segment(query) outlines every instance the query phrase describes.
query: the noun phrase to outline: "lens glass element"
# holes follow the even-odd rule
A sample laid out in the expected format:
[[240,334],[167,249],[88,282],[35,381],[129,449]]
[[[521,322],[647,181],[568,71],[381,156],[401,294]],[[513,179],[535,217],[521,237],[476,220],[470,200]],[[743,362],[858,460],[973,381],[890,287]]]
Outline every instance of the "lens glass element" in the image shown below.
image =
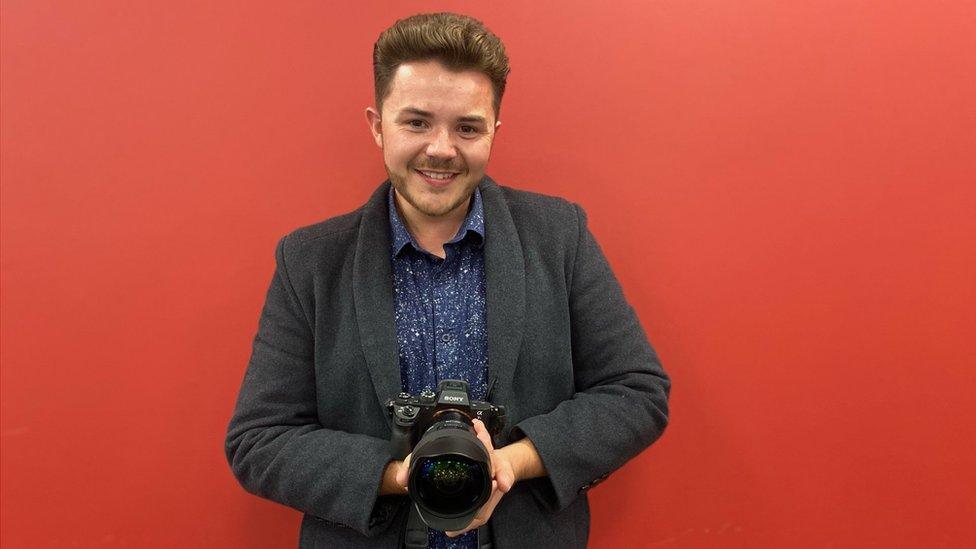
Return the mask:
[[451,515],[465,513],[471,510],[483,493],[487,479],[483,465],[466,457],[454,454],[446,454],[438,456],[422,458],[415,473],[419,499],[431,510],[439,514]]

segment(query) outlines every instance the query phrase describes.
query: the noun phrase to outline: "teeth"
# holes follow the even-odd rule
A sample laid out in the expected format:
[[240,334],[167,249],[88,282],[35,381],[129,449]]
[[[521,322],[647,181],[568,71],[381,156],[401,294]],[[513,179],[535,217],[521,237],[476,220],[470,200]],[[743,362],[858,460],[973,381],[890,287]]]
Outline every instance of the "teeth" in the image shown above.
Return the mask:
[[435,173],[431,172],[421,171],[421,173],[428,177],[432,179],[443,180],[449,179],[456,174],[450,173]]

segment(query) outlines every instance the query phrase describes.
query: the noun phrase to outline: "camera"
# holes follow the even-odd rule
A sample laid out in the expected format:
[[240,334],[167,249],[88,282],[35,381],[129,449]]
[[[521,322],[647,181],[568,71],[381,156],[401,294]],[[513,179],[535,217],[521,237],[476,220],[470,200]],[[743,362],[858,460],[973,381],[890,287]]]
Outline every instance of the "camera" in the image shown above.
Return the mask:
[[393,458],[403,460],[412,451],[408,480],[409,494],[422,521],[430,528],[443,531],[460,530],[469,524],[477,512],[489,499],[492,485],[492,470],[488,451],[475,434],[473,419],[481,419],[492,437],[496,436],[505,425],[505,408],[488,402],[469,400],[468,383],[458,380],[442,380],[438,385],[436,393],[427,389],[416,396],[402,392],[386,404],[393,420],[391,442]]

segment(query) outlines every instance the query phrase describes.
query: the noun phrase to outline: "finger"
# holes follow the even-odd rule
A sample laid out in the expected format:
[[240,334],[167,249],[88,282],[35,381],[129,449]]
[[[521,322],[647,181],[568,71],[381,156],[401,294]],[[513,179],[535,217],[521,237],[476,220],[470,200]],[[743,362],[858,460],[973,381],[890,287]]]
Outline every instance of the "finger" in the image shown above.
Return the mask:
[[494,449],[491,439],[491,437],[487,429],[481,420],[475,419],[473,421],[477,438],[481,441],[490,452]]
[[504,493],[499,491],[497,482],[493,480],[492,487],[492,492],[490,497],[486,504],[480,508],[478,512],[470,523],[462,530],[446,532],[444,533],[452,538],[478,528],[487,522]]
[[477,438],[481,441],[489,455],[489,462],[492,476],[494,477],[496,464],[494,457],[494,448],[489,434],[483,423],[479,419],[474,419],[473,422]]
[[493,481],[493,488],[492,493],[488,501],[479,511],[476,515],[474,522],[479,522],[483,524],[488,521],[497,505],[504,494],[502,491],[498,490],[498,486],[497,482]]
[[484,523],[477,519],[473,519],[463,530],[451,531],[445,531],[445,534],[449,537],[453,538],[464,534],[472,530],[480,527]]
[[396,482],[402,486],[403,486],[406,491],[408,479],[409,466],[412,453],[407,455],[407,456],[404,460],[400,465],[396,475]]

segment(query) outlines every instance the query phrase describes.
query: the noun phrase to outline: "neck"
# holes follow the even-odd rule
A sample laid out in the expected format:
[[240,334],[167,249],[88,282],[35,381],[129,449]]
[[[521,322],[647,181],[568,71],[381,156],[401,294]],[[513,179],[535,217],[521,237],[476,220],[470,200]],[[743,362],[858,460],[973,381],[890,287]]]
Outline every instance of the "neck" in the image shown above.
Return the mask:
[[445,258],[444,244],[454,237],[464,221],[470,206],[470,200],[466,201],[458,208],[442,216],[429,216],[417,211],[404,201],[402,197],[394,189],[394,203],[400,217],[407,229],[414,238],[424,249],[438,257]]

